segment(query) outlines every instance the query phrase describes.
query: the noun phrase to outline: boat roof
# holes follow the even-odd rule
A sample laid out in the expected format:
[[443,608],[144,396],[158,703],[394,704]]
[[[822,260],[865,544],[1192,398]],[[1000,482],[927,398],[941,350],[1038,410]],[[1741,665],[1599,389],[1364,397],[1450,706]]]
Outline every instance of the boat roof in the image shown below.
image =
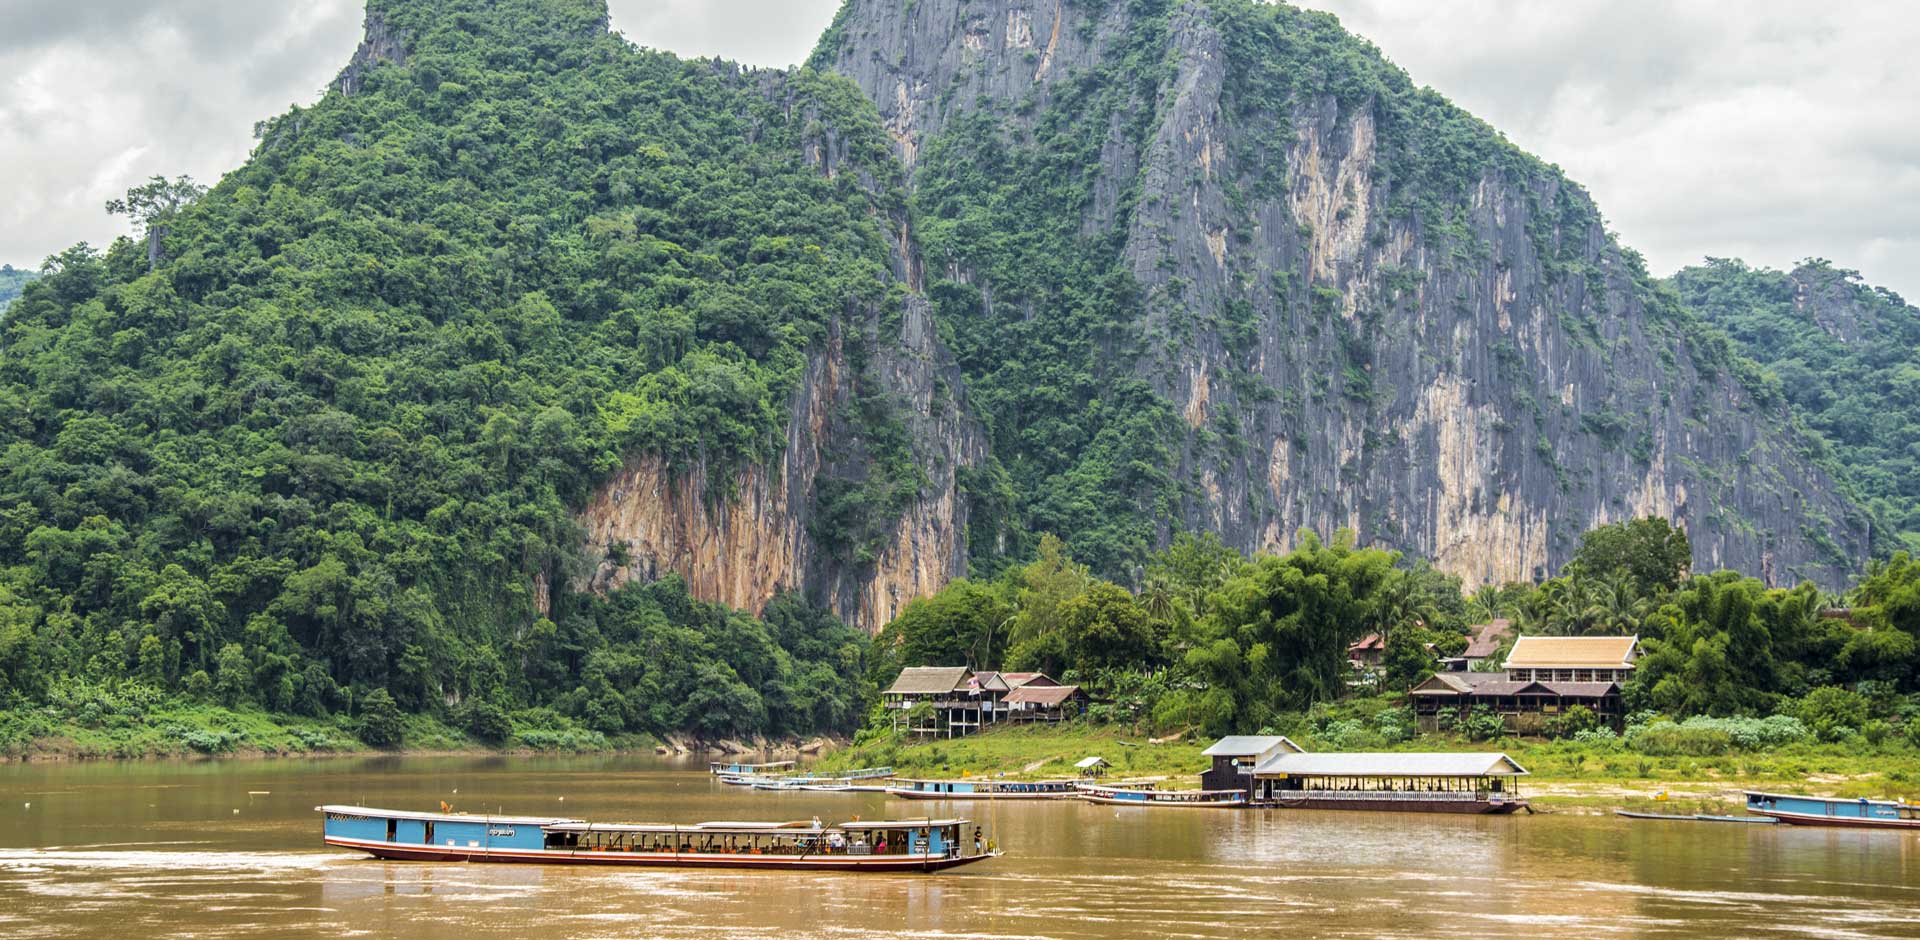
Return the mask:
[[810,821],[776,822],[736,821],[714,821],[691,824],[645,823],[594,823],[571,821],[544,827],[551,831],[585,833],[711,834],[800,835],[828,831],[854,831],[906,829],[969,824],[972,820],[953,818],[946,819],[859,821],[817,826]]
[[1250,757],[1263,755],[1277,746],[1282,746],[1293,752],[1300,752],[1304,750],[1285,736],[1275,735],[1236,735],[1225,737],[1203,751],[1202,756]]
[[1801,794],[1787,794],[1759,791],[1743,791],[1745,796],[1778,799],[1805,800],[1823,802],[1896,806],[1905,806],[1910,805],[1897,800],[1814,796]]
[[551,826],[581,823],[581,820],[564,817],[541,817],[456,813],[439,813],[390,810],[348,805],[325,805],[315,807],[315,811],[324,813],[357,816],[442,822],[474,822],[547,827]]
[[1254,768],[1255,776],[1372,777],[1475,777],[1528,775],[1527,771],[1504,753],[1482,752],[1450,753],[1389,752],[1385,753],[1361,753],[1279,754],[1262,762]]
[[896,784],[926,783],[931,784],[1010,784],[1025,785],[1048,784],[1068,786],[1079,784],[1078,780],[1067,778],[1028,780],[987,777],[977,777],[975,778],[954,778],[942,779],[920,778],[893,778]]

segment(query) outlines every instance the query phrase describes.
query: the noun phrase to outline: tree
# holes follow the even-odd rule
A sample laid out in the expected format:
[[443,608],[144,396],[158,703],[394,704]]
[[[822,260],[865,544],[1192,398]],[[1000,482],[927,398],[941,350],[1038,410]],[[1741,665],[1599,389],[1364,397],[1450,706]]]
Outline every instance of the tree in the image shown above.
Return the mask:
[[1582,536],[1580,546],[1569,565],[1591,574],[1603,576],[1616,572],[1624,572],[1637,596],[1652,596],[1674,590],[1684,581],[1692,565],[1691,547],[1685,533],[1661,517],[1648,517],[1594,528]]
[[1149,668],[1159,663],[1162,637],[1156,633],[1153,620],[1126,590],[1110,583],[1100,582],[1060,606],[1061,629],[1064,639],[1065,661],[1058,667],[1076,669],[1084,675],[1102,669]]
[[367,744],[377,748],[397,747],[403,742],[405,729],[403,717],[394,698],[383,688],[376,688],[364,696],[360,703],[359,737]]
[[1797,717],[1822,740],[1833,741],[1846,737],[1863,727],[1868,717],[1868,701],[1859,694],[1839,687],[1823,686],[1812,691],[1801,700],[1797,709]]
[[123,198],[111,200],[105,206],[110,214],[128,216],[133,222],[137,233],[143,233],[147,241],[147,262],[149,270],[156,270],[163,257],[163,242],[169,228],[184,208],[206,194],[207,188],[194,182],[190,176],[183,175],[171,181],[159,176],[153,176],[147,184],[129,190]]

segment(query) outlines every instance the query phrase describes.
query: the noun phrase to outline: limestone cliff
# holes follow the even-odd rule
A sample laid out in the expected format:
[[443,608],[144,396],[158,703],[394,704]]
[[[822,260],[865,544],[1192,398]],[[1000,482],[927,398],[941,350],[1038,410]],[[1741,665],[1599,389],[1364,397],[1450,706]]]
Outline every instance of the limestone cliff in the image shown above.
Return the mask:
[[[1540,577],[1568,558],[1585,529],[1648,512],[1671,516],[1690,531],[1699,567],[1736,567],[1781,583],[1805,577],[1836,586],[1865,554],[1865,519],[1810,456],[1780,400],[1768,397],[1607,232],[1583,190],[1399,72],[1327,16],[1241,0],[1109,3],[1062,0],[849,0],[813,60],[853,78],[870,96],[922,194],[946,182],[925,157],[970,120],[989,120],[1009,150],[1088,146],[1087,187],[1062,210],[1079,213],[1079,252],[1097,253],[1112,243],[1144,294],[1132,367],[1182,419],[1176,439],[1178,498],[1158,512],[1144,493],[1137,502],[1163,539],[1177,527],[1215,530],[1243,550],[1287,546],[1297,528],[1355,528],[1365,541],[1426,555],[1471,583]],[[1022,290],[961,251],[945,274],[992,299]],[[1088,121],[1089,101],[1118,101]],[[1068,141],[1063,126],[1100,139]]]

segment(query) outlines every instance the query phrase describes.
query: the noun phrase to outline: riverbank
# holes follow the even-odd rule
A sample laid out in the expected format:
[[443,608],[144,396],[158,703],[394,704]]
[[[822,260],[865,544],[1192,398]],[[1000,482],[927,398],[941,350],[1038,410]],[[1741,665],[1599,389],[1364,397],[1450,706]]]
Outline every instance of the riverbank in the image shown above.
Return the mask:
[[[1615,808],[1650,809],[1666,812],[1735,812],[1743,803],[1742,790],[1759,789],[1849,797],[1920,797],[1920,751],[1905,743],[1799,743],[1771,749],[1702,757],[1645,755],[1616,744],[1510,738],[1493,742],[1472,742],[1447,736],[1427,735],[1380,749],[1403,752],[1442,751],[1505,751],[1530,772],[1521,789],[1536,806],[1552,812],[1608,812]],[[916,743],[883,741],[835,752],[809,767],[827,770],[876,765],[891,765],[902,777],[1012,776],[1032,779],[1075,776],[1074,762],[1096,755],[1111,763],[1110,777],[1161,779],[1167,787],[1194,787],[1210,760],[1201,753],[1213,740],[1194,737],[1159,742],[1110,727],[1074,723],[1060,726],[1012,726],[958,739]],[[1327,746],[1304,735],[1298,743],[1310,750],[1352,750]]]
[[356,722],[344,716],[320,718],[274,714],[252,708],[231,708],[159,698],[91,692],[44,706],[0,710],[0,762],[311,756],[370,754],[437,755],[567,753],[651,751],[660,743],[648,735],[604,736],[544,709],[513,713],[491,741],[424,715],[403,716],[398,744],[388,747],[372,747],[359,736]]

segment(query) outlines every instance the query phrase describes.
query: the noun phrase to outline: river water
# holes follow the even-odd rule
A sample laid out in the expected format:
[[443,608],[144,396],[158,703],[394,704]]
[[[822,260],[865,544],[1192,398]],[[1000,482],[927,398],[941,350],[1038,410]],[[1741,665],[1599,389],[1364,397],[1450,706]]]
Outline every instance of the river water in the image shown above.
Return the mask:
[[[1920,835],[1750,825],[1637,823],[1591,816],[1454,817],[1273,810],[1155,810],[1070,803],[926,804],[888,800],[883,794],[769,793],[718,785],[700,765],[642,757],[394,759],[0,765],[0,937],[408,938],[412,940],[479,940],[496,937],[1053,938],[1421,937],[1920,937]],[[939,875],[624,870],[552,866],[385,863],[321,847],[316,805],[333,802],[432,810],[444,799],[460,810],[577,816],[598,821],[691,822],[713,819],[870,819],[952,811],[983,821],[1010,853],[1002,859]]]

